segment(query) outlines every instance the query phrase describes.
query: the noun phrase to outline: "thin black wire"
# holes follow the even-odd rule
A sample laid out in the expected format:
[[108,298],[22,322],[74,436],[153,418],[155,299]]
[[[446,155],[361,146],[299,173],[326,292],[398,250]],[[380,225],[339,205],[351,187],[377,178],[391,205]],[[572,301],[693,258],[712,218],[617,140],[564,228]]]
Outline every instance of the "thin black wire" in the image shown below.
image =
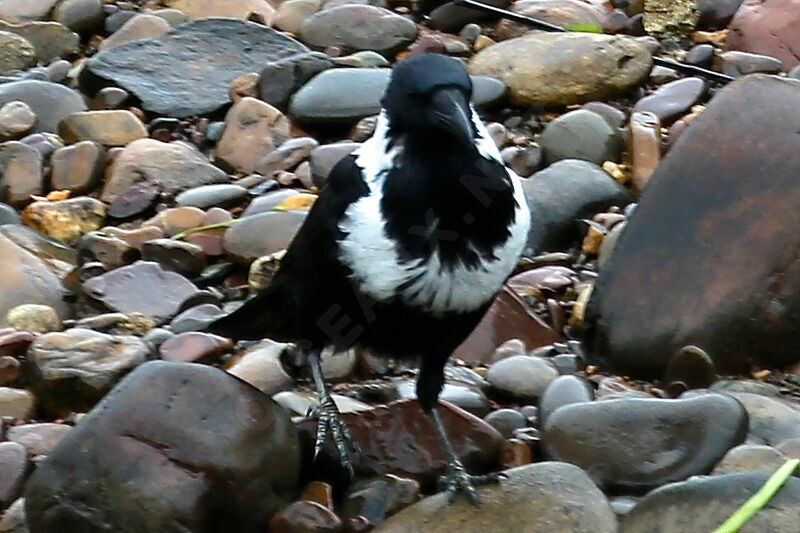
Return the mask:
[[[480,2],[473,0],[453,0],[455,4],[470,8],[481,10],[495,14],[507,19],[516,21],[537,28],[553,32],[570,32],[567,29],[547,22]],[[693,65],[682,63],[674,60],[658,57],[653,57],[654,64],[670,68],[686,73],[693,74],[722,83],[729,83],[735,79],[730,76]]]

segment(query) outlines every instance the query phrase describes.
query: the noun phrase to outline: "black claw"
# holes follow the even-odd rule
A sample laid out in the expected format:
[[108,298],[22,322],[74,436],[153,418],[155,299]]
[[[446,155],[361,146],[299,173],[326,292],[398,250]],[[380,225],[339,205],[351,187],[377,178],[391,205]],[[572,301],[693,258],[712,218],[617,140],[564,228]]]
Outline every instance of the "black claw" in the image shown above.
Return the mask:
[[322,401],[317,409],[318,419],[314,458],[316,460],[330,431],[331,435],[342,465],[348,472],[352,479],[355,473],[350,454],[361,456],[361,448],[353,438],[347,426],[341,418],[338,409],[333,401],[328,398]]
[[472,476],[468,474],[462,464],[458,461],[454,461],[448,465],[447,474],[439,479],[439,484],[440,490],[444,490],[446,502],[451,503],[455,500],[456,493],[463,492],[471,504],[476,506],[480,506],[480,499],[475,487],[486,484],[497,483],[502,478],[507,477],[501,473],[493,473],[485,475]]

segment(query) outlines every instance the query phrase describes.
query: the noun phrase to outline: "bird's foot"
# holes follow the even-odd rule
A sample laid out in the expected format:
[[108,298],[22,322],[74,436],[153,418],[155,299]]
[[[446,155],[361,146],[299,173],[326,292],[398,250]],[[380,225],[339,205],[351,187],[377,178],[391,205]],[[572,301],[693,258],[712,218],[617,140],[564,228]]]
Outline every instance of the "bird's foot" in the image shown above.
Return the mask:
[[329,396],[322,399],[316,411],[318,418],[314,457],[315,461],[321,451],[330,430],[342,465],[348,472],[351,478],[354,476],[354,470],[352,456],[361,456],[362,452],[358,443],[352,436],[346,424],[342,419],[335,402]]
[[480,499],[475,487],[487,484],[498,483],[500,479],[504,477],[502,473],[494,473],[476,476],[468,474],[461,461],[452,461],[448,464],[447,473],[439,479],[440,490],[445,491],[445,498],[448,503],[452,503],[457,493],[461,492],[465,494],[471,504],[476,506],[480,505]]

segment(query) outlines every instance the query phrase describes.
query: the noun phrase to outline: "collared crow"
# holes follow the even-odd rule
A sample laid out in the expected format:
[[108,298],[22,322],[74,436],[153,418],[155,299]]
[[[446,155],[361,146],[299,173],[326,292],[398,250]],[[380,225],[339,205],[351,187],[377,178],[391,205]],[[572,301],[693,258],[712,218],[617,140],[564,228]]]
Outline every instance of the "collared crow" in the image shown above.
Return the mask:
[[429,417],[450,462],[444,481],[449,501],[461,490],[475,503],[478,496],[472,484],[485,480],[468,474],[452,448],[435,406],[444,381],[443,370],[450,353],[471,333],[518,262],[528,235],[530,215],[517,175],[503,165],[499,151],[470,103],[472,82],[459,60],[428,52],[397,63],[393,69],[373,136],[334,167],[322,192],[286,252],[269,287],[236,310],[212,322],[205,330],[237,339],[270,339],[295,343],[306,353],[320,398],[316,449],[318,453],[330,429],[343,465],[352,472],[350,453],[358,449],[331,398],[321,370],[320,352],[328,346],[341,351],[356,345],[394,357],[418,357],[421,363],[415,389],[422,408]]

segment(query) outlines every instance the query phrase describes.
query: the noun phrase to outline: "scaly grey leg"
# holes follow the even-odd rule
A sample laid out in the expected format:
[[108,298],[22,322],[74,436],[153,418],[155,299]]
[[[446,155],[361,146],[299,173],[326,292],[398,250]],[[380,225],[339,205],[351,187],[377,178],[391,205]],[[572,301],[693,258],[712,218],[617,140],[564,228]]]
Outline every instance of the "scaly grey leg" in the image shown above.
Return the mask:
[[318,419],[314,457],[315,461],[321,451],[328,434],[328,430],[330,430],[342,465],[346,468],[352,478],[355,474],[351,458],[351,451],[356,455],[361,455],[361,451],[357,442],[353,438],[347,426],[342,419],[338,409],[330,394],[322,372],[320,351],[316,350],[308,353],[308,358],[319,399]]
[[437,407],[433,407],[428,414],[431,420],[441,445],[449,459],[447,472],[440,481],[445,491],[445,498],[449,503],[453,501],[457,492],[464,492],[469,500],[474,505],[480,505],[480,500],[475,485],[499,482],[500,474],[492,474],[480,476],[469,475],[454,450],[440,417]]

